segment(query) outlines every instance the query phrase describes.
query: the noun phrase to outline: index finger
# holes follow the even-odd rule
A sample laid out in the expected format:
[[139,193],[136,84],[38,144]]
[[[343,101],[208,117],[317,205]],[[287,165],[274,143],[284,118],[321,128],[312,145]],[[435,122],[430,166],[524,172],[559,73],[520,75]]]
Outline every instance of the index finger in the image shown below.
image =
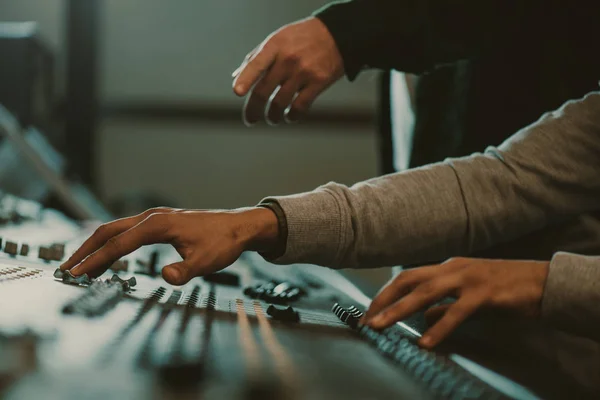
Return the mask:
[[275,60],[276,53],[271,46],[266,45],[257,50],[257,51],[247,64],[244,66],[235,79],[233,83],[234,91],[238,96],[245,96],[260,78],[271,66]]
[[61,271],[65,271],[73,268],[88,256],[96,251],[106,243],[111,238],[131,228],[139,223],[152,214],[164,212],[173,212],[175,209],[164,207],[156,207],[145,211],[135,216],[119,219],[109,223],[104,224],[97,228],[95,232],[73,253],[69,259],[60,266]]
[[62,271],[70,270],[83,260],[83,259],[97,250],[107,242],[111,238],[129,229],[139,222],[139,216],[120,219],[100,226],[60,267]]
[[130,229],[120,234],[109,239],[102,247],[86,258],[70,271],[77,276],[85,274],[97,276],[104,272],[113,263],[122,257],[136,250],[145,245],[157,243],[163,243],[169,240],[168,231],[168,214],[152,214],[141,222]]
[[361,322],[366,322],[400,298],[408,293],[420,282],[427,277],[427,271],[422,271],[424,267],[413,270],[405,271],[402,272],[388,283],[375,297],[371,303]]

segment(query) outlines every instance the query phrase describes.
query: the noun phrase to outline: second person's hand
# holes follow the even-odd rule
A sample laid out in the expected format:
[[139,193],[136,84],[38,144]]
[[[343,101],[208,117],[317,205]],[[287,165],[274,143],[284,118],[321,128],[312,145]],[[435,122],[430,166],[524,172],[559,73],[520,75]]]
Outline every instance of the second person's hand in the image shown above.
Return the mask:
[[[507,311],[515,315],[534,318],[540,314],[541,300],[550,262],[544,261],[498,260],[467,258],[452,258],[441,265],[422,267],[402,272],[385,286],[374,299],[361,322],[377,329],[382,329],[406,318],[418,311],[426,308],[425,317],[431,321],[436,321],[424,334],[419,343],[428,348],[433,347],[442,341],[464,321],[478,310],[492,309]],[[434,303],[449,296],[457,298],[455,303],[429,307]]]
[[239,96],[247,96],[243,112],[245,124],[254,124],[263,119],[272,124],[277,124],[285,118],[288,122],[297,121],[303,117],[318,95],[343,76],[344,72],[343,61],[333,38],[324,24],[318,18],[312,17],[285,26],[271,34],[258,47],[248,54],[241,66],[233,74],[234,80],[233,85],[235,93]]
[[87,274],[91,276],[100,276],[113,262],[145,245],[157,243],[168,243],[173,245],[183,260],[163,268],[162,275],[167,282],[176,285],[184,284],[194,277],[209,274],[227,267],[237,260],[244,250],[268,250],[276,243],[278,235],[277,218],[273,212],[264,208],[248,208],[233,210],[201,211],[166,208],[155,208],[133,217],[120,219],[100,226],[61,267],[61,271],[69,270],[76,276]]

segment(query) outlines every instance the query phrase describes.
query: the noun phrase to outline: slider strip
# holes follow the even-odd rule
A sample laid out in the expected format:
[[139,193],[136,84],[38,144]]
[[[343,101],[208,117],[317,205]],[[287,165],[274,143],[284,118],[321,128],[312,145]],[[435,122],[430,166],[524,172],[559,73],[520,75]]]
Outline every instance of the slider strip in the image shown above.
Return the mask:
[[298,375],[290,358],[287,352],[278,340],[272,327],[269,319],[265,314],[262,306],[260,302],[254,300],[253,306],[259,325],[264,344],[271,355],[275,364],[275,368],[281,380],[288,395],[297,394],[301,386],[298,381]]
[[236,309],[238,318],[239,336],[240,343],[243,351],[246,363],[246,367],[250,380],[254,381],[258,380],[262,366],[259,354],[259,351],[257,343],[253,335],[248,316],[244,308],[244,302],[240,299],[236,299]]

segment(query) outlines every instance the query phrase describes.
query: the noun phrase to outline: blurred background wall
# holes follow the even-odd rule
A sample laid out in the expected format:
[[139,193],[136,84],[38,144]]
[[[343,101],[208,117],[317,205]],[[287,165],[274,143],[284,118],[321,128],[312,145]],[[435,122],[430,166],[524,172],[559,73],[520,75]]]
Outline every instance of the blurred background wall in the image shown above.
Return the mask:
[[[242,100],[234,96],[231,89],[231,75],[246,55],[270,33],[282,25],[306,16],[327,2],[318,0],[256,0],[248,1],[216,0],[105,0],[99,2],[98,98],[101,112],[95,137],[95,190],[102,199],[110,204],[132,191],[143,191],[157,196],[169,205],[198,208],[233,207],[256,204],[263,196],[305,191],[332,180],[349,184],[377,175],[378,164],[375,138],[376,74],[364,74],[352,84],[344,79],[319,99],[312,110],[326,118],[290,126],[271,127],[263,125],[247,128],[241,121]],[[65,97],[66,0],[0,0],[0,21],[38,21],[43,39],[56,55],[57,100]],[[187,110],[183,119],[109,112],[132,104]],[[231,119],[215,119],[194,116],[194,109],[237,110]],[[356,115],[364,116],[357,123]]]
[[[124,191],[142,189],[154,192],[178,205],[186,207],[231,207],[253,204],[265,195],[291,193],[310,189],[329,180],[350,183],[375,175],[377,163],[372,125],[353,126],[342,121],[334,124],[286,127],[259,126],[248,129],[238,120],[217,124],[203,121],[151,120],[121,116],[114,118],[101,118],[98,135],[98,191],[105,200],[113,200]],[[101,105],[148,103],[241,107],[243,103],[231,92],[231,74],[246,54],[274,30],[284,24],[305,16],[322,5],[324,1],[256,0],[251,2],[179,0],[175,3],[162,0],[105,0],[101,8],[99,89]],[[64,9],[63,0],[1,0],[1,20],[34,20],[39,22],[42,34],[58,55],[58,89],[64,84]],[[373,112],[375,100],[375,81],[373,75],[365,75],[356,83],[341,82],[317,101],[314,110],[342,110]]]

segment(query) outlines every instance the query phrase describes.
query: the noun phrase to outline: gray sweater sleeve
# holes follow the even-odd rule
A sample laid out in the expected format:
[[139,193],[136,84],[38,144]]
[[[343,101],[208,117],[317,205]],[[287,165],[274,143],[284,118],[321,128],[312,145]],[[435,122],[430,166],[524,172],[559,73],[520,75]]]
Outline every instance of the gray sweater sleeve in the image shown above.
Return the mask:
[[[279,263],[312,263],[335,268],[349,268],[412,264],[441,260],[453,256],[466,255],[515,238],[548,225],[598,208],[600,203],[600,94],[596,92],[576,101],[570,101],[558,110],[544,115],[539,121],[520,131],[497,148],[491,147],[483,153],[369,180],[349,187],[331,182],[311,192],[290,196],[268,198],[279,204],[287,217],[288,235],[285,254],[273,261]],[[561,297],[561,291],[550,284],[545,293],[545,300]],[[560,261],[554,261],[550,281],[557,275],[563,275]],[[600,265],[593,273],[596,280],[600,280]]]
[[562,252],[558,252],[553,257],[550,264],[549,272],[545,287],[545,292],[542,302],[542,316],[551,323],[565,330],[582,334],[600,341],[600,332],[597,327],[600,322],[600,256],[585,256]]

